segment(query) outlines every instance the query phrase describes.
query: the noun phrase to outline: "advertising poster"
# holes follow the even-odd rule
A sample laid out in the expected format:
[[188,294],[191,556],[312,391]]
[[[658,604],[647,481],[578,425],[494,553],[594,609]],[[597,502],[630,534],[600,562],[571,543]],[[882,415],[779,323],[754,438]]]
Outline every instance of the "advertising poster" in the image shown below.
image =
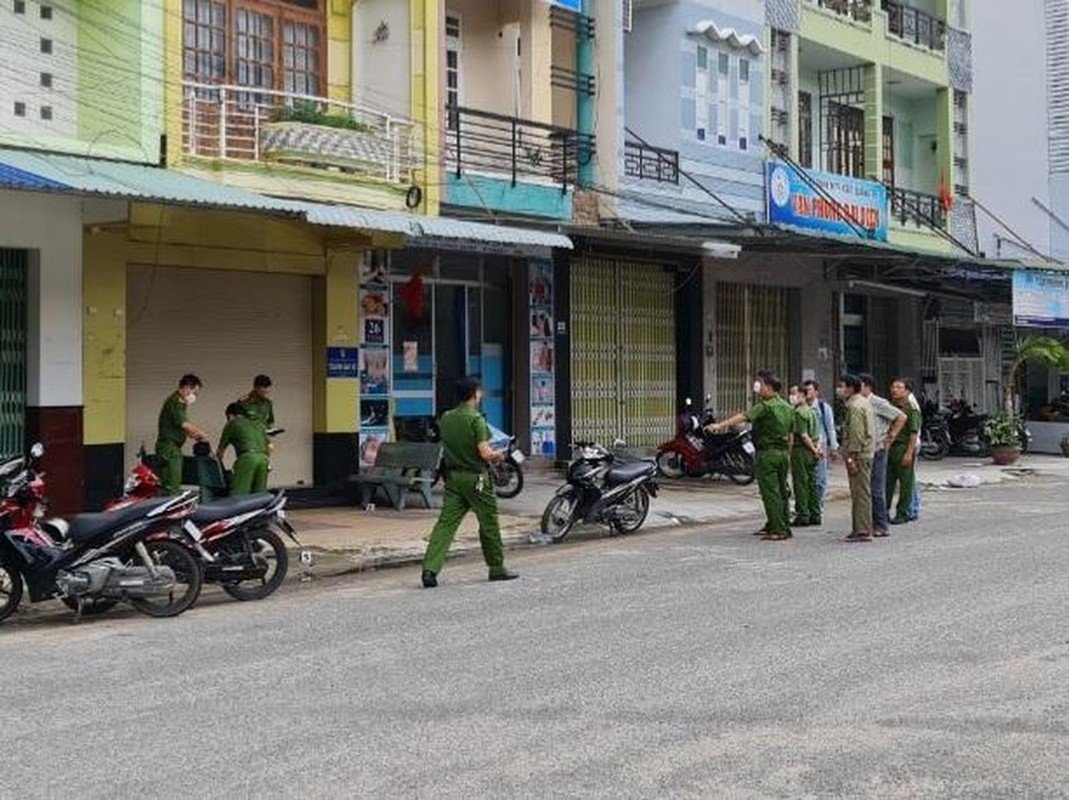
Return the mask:
[[1030,327],[1051,328],[1069,328],[1069,275],[1059,273],[1019,270],[1013,273],[1012,282],[1012,304],[1014,325]]
[[552,262],[546,259],[530,259],[529,266],[530,372],[531,376],[530,407],[530,419],[531,455],[552,457],[556,454],[555,437],[555,349],[554,338],[553,273]]
[[366,253],[360,264],[359,311],[358,331],[360,339],[358,370],[360,382],[360,396],[358,401],[359,441],[359,459],[361,467],[372,467],[380,445],[390,439],[391,391],[392,382],[391,359],[391,334],[389,274],[389,254],[383,251],[371,251]]
[[820,233],[854,237],[862,236],[860,230],[864,232],[864,238],[886,242],[888,235],[889,207],[886,188],[877,182],[806,169],[804,177],[793,167],[781,162],[769,161],[766,166],[766,174],[768,193],[768,218],[771,223]]

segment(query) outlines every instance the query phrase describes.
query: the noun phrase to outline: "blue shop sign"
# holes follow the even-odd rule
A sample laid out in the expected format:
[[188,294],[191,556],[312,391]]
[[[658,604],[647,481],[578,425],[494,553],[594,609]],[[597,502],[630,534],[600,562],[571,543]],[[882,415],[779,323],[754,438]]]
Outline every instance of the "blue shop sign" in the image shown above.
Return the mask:
[[359,374],[359,352],[358,348],[327,347],[326,371],[328,378],[349,378],[356,379]]
[[1012,301],[1014,324],[1020,326],[1047,328],[1069,328],[1069,275],[1049,272],[1018,270],[1013,273],[1012,284]]
[[582,11],[582,0],[549,0],[550,4],[579,13]]
[[[864,228],[866,239],[884,241],[888,239],[888,196],[884,186],[876,182],[806,169],[807,182],[794,167],[781,162],[770,161],[765,163],[768,194],[768,218],[770,223],[826,234],[845,236],[861,236],[857,228]],[[844,219],[846,214],[855,224]]]

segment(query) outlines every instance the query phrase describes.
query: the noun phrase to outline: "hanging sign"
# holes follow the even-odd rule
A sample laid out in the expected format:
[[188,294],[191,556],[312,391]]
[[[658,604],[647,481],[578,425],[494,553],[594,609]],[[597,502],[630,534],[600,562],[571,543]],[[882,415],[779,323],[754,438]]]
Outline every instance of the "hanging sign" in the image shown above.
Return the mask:
[[887,241],[889,209],[887,191],[881,183],[812,170],[805,170],[805,178],[793,167],[782,162],[770,161],[765,164],[768,193],[768,221],[772,223],[827,234],[858,237],[864,232],[864,238],[880,241]]
[[1048,328],[1069,328],[1069,274],[1022,270],[1013,272],[1012,285],[1012,303],[1014,324],[1020,326]]

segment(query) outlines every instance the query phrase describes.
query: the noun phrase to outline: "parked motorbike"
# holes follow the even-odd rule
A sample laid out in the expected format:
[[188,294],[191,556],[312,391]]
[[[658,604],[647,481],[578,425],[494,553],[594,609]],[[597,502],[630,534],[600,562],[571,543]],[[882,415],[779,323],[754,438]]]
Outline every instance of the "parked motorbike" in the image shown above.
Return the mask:
[[[32,603],[58,598],[81,615],[125,600],[145,615],[164,618],[182,613],[196,601],[201,587],[201,571],[191,553],[170,535],[198,506],[195,491],[140,504],[117,513],[80,514],[63,521],[67,536],[62,542],[47,533],[45,524],[17,527],[10,524],[16,518],[15,505],[33,496],[25,487],[41,477],[28,467],[7,480],[5,504],[0,505],[0,621],[12,614],[21,602],[25,585]],[[43,456],[43,448],[36,444],[27,463]]]
[[[287,499],[282,489],[269,492],[200,504],[183,526],[186,546],[197,555],[205,582],[220,584],[226,593],[238,600],[256,600],[266,598],[282,585],[288,572],[288,552],[279,530],[301,548],[301,563],[309,567],[313,562],[312,554],[304,548],[284,511]],[[127,479],[123,496],[106,505],[106,511],[115,512],[149,501],[157,495],[160,485],[159,477],[145,463],[137,463]]]
[[638,530],[647,519],[650,498],[657,496],[658,488],[656,481],[657,467],[653,460],[634,459],[609,450],[598,444],[580,442],[572,446],[574,456],[567,469],[565,484],[559,488],[544,510],[541,521],[541,532],[555,542],[561,542],[576,524],[586,522],[607,525],[615,533],[629,533]]
[[[936,407],[934,403],[926,402],[922,408],[922,425],[919,444],[919,456],[926,460],[939,460],[948,455],[983,457],[990,455],[991,450],[986,431],[989,416],[976,413],[975,408],[965,400],[959,398],[949,402],[946,409]],[[1026,453],[1031,445],[1032,435],[1025,421],[1019,417],[1017,424],[1021,451]]]
[[516,438],[505,433],[493,425],[489,425],[491,436],[489,444],[494,449],[504,453],[504,460],[491,466],[490,473],[493,481],[495,494],[500,498],[506,499],[515,497],[522,491],[524,484],[524,477],[521,465],[525,461],[525,456],[516,446]]
[[755,449],[748,429],[713,434],[706,428],[717,420],[708,407],[709,397],[706,398],[707,406],[700,418],[693,410],[691,398],[685,399],[685,409],[676,419],[676,437],[664,443],[658,449],[656,459],[658,469],[662,475],[672,478],[687,476],[696,477],[722,475],[738,485],[748,485],[754,481],[754,459]]

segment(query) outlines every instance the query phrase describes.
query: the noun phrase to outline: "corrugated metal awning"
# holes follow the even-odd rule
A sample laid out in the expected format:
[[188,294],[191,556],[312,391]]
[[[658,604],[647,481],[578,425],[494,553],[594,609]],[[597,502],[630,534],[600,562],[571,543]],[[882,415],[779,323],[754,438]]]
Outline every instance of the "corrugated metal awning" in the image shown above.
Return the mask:
[[181,205],[278,213],[300,216],[303,211],[293,202],[265,196],[153,166],[104,160],[87,157],[31,151],[0,149],[0,188],[60,193]]
[[415,223],[419,228],[422,236],[437,239],[451,239],[533,247],[573,249],[573,244],[568,237],[558,233],[506,226],[501,226],[442,217],[414,217]]

